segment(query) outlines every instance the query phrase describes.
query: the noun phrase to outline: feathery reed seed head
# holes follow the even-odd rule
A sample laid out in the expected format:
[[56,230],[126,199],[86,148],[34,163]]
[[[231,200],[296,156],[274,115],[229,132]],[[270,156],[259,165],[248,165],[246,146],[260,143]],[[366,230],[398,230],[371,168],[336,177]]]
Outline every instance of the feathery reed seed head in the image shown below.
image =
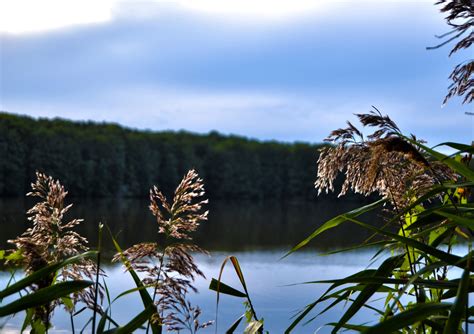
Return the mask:
[[187,328],[193,333],[199,329],[207,327],[211,322],[200,324],[197,318],[201,313],[199,308],[191,306],[185,297],[190,290],[196,292],[193,282],[197,276],[205,277],[203,273],[195,263],[192,252],[208,253],[192,243],[192,234],[198,227],[200,223],[207,220],[208,211],[202,209],[209,201],[203,198],[205,192],[202,180],[194,170],[189,170],[174,192],[172,204],[155,185],[150,191],[150,210],[156,219],[158,227],[158,234],[166,235],[166,244],[162,245],[155,242],[140,243],[129,248],[120,254],[115,254],[114,261],[120,261],[123,256],[127,259],[128,265],[136,271],[144,273],[143,284],[147,286],[153,286],[158,297],[157,305],[159,314],[163,315],[161,319],[156,315],[156,321],[160,321],[167,326],[169,330],[176,331]]
[[444,165],[436,162],[428,162],[424,157],[422,152],[403,137],[397,125],[387,116],[383,116],[376,108],[367,114],[356,114],[363,126],[373,127],[377,129],[365,139],[362,132],[349,122],[347,128],[334,130],[326,140],[335,146],[325,147],[321,150],[318,162],[317,178],[315,183],[318,193],[334,191],[334,183],[339,173],[344,173],[345,177],[339,197],[351,191],[367,196],[373,193],[377,193],[397,207],[403,207],[409,204],[413,196],[420,196],[427,192],[433,184],[446,180],[451,180],[455,178],[453,172]]
[[[75,219],[68,221],[64,221],[65,216],[72,206],[64,203],[67,192],[58,180],[37,171],[35,182],[31,184],[32,190],[26,195],[40,199],[32,208],[27,211],[28,219],[32,224],[22,235],[8,242],[16,246],[17,250],[21,251],[22,256],[21,260],[27,274],[35,272],[48,265],[59,262],[88,250],[88,240],[73,230],[75,226],[81,223],[83,219]],[[50,286],[55,281],[79,280],[85,277],[92,279],[97,270],[94,262],[88,259],[83,259],[76,263],[61,268],[56,277],[51,276],[38,282],[32,289],[36,290]],[[79,301],[83,302],[90,307],[94,307],[94,293],[91,287],[71,296],[74,305]],[[54,309],[61,302],[57,300],[49,305],[45,305],[42,310],[38,309],[35,316],[41,319],[44,323],[48,323]],[[100,288],[101,299],[103,294]],[[72,308],[67,310],[73,312]]]

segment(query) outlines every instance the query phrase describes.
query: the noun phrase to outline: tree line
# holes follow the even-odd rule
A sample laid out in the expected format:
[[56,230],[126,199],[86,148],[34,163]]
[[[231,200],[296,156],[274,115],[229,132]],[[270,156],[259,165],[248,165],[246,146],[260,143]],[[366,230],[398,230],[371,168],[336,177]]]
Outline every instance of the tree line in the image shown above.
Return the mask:
[[158,185],[165,194],[171,194],[175,186],[188,169],[195,168],[204,180],[208,196],[212,198],[239,199],[313,199],[317,196],[313,185],[315,177],[318,151],[322,144],[265,142],[234,136],[225,136],[216,132],[202,135],[185,132],[158,132],[134,130],[110,123],[76,122],[60,119],[37,119],[0,112],[0,196],[23,196],[28,190],[37,170],[60,179],[73,197],[146,197],[151,185]]

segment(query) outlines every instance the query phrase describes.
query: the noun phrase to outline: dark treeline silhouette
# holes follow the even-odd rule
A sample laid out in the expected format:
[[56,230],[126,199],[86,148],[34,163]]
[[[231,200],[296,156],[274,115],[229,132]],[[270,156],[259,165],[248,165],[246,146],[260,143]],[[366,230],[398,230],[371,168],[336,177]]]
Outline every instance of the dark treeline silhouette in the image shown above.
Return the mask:
[[209,198],[244,199],[303,199],[313,199],[317,196],[313,186],[319,145],[300,143],[289,144],[273,142],[261,142],[235,136],[225,136],[213,131],[205,136],[183,132],[156,132],[132,130],[115,124],[86,122],[75,122],[59,119],[37,119],[0,112],[0,196],[22,196],[27,192],[37,170],[41,171],[60,179],[73,197],[147,197],[150,186],[157,184],[166,194],[170,194],[188,169],[195,168],[204,180]]

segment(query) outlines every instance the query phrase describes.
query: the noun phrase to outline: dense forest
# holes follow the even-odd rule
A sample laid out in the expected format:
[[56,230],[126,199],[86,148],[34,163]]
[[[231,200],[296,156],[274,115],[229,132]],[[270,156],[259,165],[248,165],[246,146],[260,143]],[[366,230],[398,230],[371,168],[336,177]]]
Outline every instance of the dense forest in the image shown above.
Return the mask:
[[215,132],[204,135],[181,132],[157,132],[133,130],[109,123],[75,122],[59,119],[37,119],[0,112],[0,196],[23,196],[29,189],[37,169],[60,179],[73,197],[145,197],[153,184],[157,185],[166,193],[170,193],[188,169],[195,168],[204,180],[209,198],[242,199],[246,198],[259,199],[290,199],[298,198],[313,199],[317,196],[313,186],[319,145],[300,143],[289,144],[274,142],[262,142],[235,136],[225,136]]

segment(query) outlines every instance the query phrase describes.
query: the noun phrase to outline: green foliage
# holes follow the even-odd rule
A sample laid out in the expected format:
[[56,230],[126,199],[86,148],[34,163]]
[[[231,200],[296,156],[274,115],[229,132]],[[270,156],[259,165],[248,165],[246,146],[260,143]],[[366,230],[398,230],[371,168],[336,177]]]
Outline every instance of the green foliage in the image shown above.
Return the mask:
[[[321,298],[303,308],[285,332],[288,333],[310,315],[321,302],[332,300],[331,304],[312,318],[308,322],[345,300],[351,303],[338,322],[326,324],[333,327],[333,334],[343,329],[354,329],[364,333],[457,333],[472,320],[468,302],[468,295],[474,291],[471,244],[471,238],[474,227],[474,207],[468,198],[474,189],[472,171],[468,166],[470,156],[459,158],[466,149],[463,145],[450,143],[450,147],[460,148],[458,153],[448,156],[437,152],[416,141],[405,138],[424,152],[426,161],[438,161],[454,172],[458,179],[451,182],[440,182],[425,191],[424,195],[412,199],[406,207],[399,207],[388,210],[385,224],[375,221],[368,223],[359,218],[359,214],[378,207],[382,201],[357,209],[329,220],[298,245],[294,247],[288,255],[304,246],[325,232],[343,223],[354,224],[374,232],[382,240],[371,244],[380,246],[375,256],[380,260],[391,254],[377,269],[367,269],[341,279],[307,282],[306,284],[332,283]],[[364,307],[368,307],[376,311],[380,318],[361,324],[352,324],[348,322]],[[382,307],[372,301],[381,297],[385,302]],[[454,267],[462,269],[462,275],[456,279]],[[453,255],[453,249],[456,244],[458,254],[462,250],[464,255]],[[398,233],[392,232],[398,221]],[[334,290],[342,286],[339,291]]]
[[[239,261],[235,256],[227,256],[224,260],[221,266],[218,279],[212,279],[209,288],[217,292],[216,297],[216,327],[217,325],[217,318],[220,298],[220,294],[224,294],[232,296],[247,299],[244,301],[245,313],[241,316],[227,329],[226,333],[233,334],[243,319],[246,319],[246,326],[243,332],[247,334],[263,333],[263,327],[264,323],[263,318],[259,319],[253,306]],[[235,273],[239,279],[241,285],[245,292],[243,293],[236,289],[222,282],[221,279],[225,266],[229,261],[232,265]]]
[[210,198],[241,199],[293,199],[298,198],[313,199],[316,193],[313,187],[314,160],[318,145],[262,142],[235,136],[224,136],[214,132],[207,135],[200,135],[183,132],[155,132],[131,130],[114,124],[41,119],[37,120],[23,116],[17,116],[0,112],[0,189],[0,196],[23,196],[34,178],[36,170],[58,177],[74,197],[146,197],[151,185],[158,184],[165,195],[172,193],[181,176],[188,170],[194,168],[201,171]]

